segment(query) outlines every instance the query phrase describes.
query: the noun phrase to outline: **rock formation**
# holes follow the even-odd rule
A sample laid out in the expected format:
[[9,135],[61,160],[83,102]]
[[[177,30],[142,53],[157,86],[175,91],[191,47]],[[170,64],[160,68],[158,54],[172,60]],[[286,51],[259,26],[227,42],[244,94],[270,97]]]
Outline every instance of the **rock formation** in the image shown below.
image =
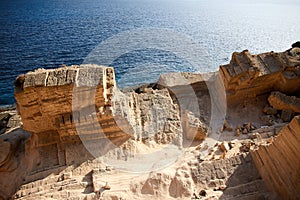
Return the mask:
[[236,52],[232,54],[232,58],[229,65],[221,66],[219,71],[225,86],[227,94],[227,99],[231,102],[243,99],[252,98],[273,91],[279,91],[288,94],[293,94],[300,93],[300,84],[299,80],[300,68],[300,64],[299,55],[290,55],[289,52],[277,53],[272,52],[255,55],[251,55],[248,50],[238,53]]
[[300,149],[300,116],[296,116],[287,126],[285,126],[278,136],[274,140],[271,144],[261,146],[255,150],[251,151],[251,155],[263,179],[271,190],[280,195],[282,199],[299,199],[300,197],[299,193],[300,183],[300,161],[298,153]]
[[293,112],[300,113],[300,98],[298,98],[294,96],[291,97],[284,94],[280,92],[272,92],[268,99],[269,104],[274,108],[278,110],[292,110]]
[[[181,72],[161,75],[157,83],[146,85],[129,90],[120,91],[116,86],[113,68],[94,65],[66,66],[56,69],[40,69],[17,77],[15,84],[15,93],[18,115],[12,111],[0,113],[0,199],[34,199],[38,198],[65,199],[201,199],[275,199],[281,197],[298,200],[299,182],[299,141],[300,125],[298,116],[291,121],[292,117],[299,113],[300,76],[300,56],[297,45],[291,49],[282,53],[267,53],[252,55],[246,50],[240,53],[233,53],[230,64],[221,66],[218,72],[206,74]],[[108,158],[121,162],[123,166],[137,167],[129,163],[135,158],[142,167],[146,162],[138,157],[139,153],[149,155],[148,161],[152,160],[151,153],[167,146],[184,152],[181,157],[175,158],[176,162],[164,168],[144,174],[125,173],[100,160]],[[159,160],[164,161],[174,156],[171,152],[166,152]],[[13,178],[14,184],[6,181]]]

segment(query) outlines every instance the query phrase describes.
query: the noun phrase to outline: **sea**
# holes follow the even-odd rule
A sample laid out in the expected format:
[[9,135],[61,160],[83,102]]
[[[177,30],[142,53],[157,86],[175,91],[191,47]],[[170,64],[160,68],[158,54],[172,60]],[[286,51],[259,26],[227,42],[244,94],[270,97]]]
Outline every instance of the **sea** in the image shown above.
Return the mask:
[[216,71],[221,64],[229,63],[232,52],[248,49],[252,53],[258,53],[270,51],[284,51],[290,48],[291,44],[300,40],[300,23],[299,19],[300,7],[300,0],[137,0],[0,0],[0,106],[11,105],[15,103],[14,96],[14,80],[19,75],[40,68],[57,68],[63,65],[76,65],[86,63],[114,66],[118,87],[122,88],[138,84],[155,82],[161,73],[165,73],[182,71],[203,72]]

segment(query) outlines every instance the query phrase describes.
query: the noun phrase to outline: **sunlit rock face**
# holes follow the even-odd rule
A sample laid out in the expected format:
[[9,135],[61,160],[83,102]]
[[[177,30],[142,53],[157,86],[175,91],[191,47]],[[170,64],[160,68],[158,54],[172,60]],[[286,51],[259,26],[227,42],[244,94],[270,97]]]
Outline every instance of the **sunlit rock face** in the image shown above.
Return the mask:
[[[256,55],[252,55],[246,50],[240,53],[233,53],[232,59],[228,65],[221,66],[219,71],[206,74],[182,72],[161,75],[157,83],[150,84],[132,89],[120,91],[116,86],[113,68],[95,65],[66,66],[56,69],[40,69],[17,77],[15,84],[15,95],[19,115],[13,115],[8,122],[7,113],[0,116],[1,125],[5,133],[0,132],[0,183],[13,179],[15,184],[0,184],[0,199],[12,198],[33,199],[42,197],[57,199],[77,198],[81,199],[120,198],[136,199],[154,197],[163,199],[180,198],[195,198],[201,196],[224,199],[241,198],[250,195],[253,199],[266,198],[276,193],[282,196],[297,197],[299,156],[295,153],[298,149],[299,117],[292,118],[299,114],[300,70],[299,48],[295,47],[283,53],[270,52]],[[165,162],[153,162],[150,152],[155,152],[168,145],[175,155],[163,151],[163,156],[158,160],[165,161],[171,158],[177,159],[175,152],[185,150],[184,156],[180,157],[172,167],[166,167],[162,171],[152,172],[144,177],[127,173],[123,174],[98,158],[108,158],[112,161],[118,161],[134,171],[137,166],[160,164]],[[206,143],[215,131],[225,137],[223,142],[216,141],[211,147]],[[265,118],[274,120],[270,124],[263,122]],[[146,155],[146,160],[141,160],[138,153]],[[131,164],[135,158],[136,165]],[[268,192],[266,185],[273,193]],[[12,129],[16,125],[21,128]],[[286,176],[286,170],[290,176]]]
[[[97,141],[104,139],[111,138],[112,144],[118,145],[131,136],[132,130],[129,124],[120,116],[112,115],[112,98],[115,87],[115,78],[113,68],[94,65],[81,65],[48,70],[40,69],[20,76],[16,79],[15,86],[15,97],[17,101],[17,107],[23,122],[23,129],[32,133],[31,139],[27,146],[29,149],[33,149],[39,154],[40,164],[33,167],[32,171],[38,171],[43,170],[47,167],[52,167],[68,165],[76,161],[76,154],[73,154],[72,145],[66,145],[69,143],[73,144],[76,142],[86,141],[85,145],[93,145]],[[108,149],[109,141],[95,154],[104,154]],[[123,123],[117,124],[115,118]],[[81,159],[87,156],[82,154]]]
[[261,146],[255,150],[251,151],[251,155],[263,179],[266,183],[269,188],[273,191],[281,196],[281,198],[296,199],[300,199],[299,190],[300,186],[299,179],[300,175],[299,168],[300,162],[298,153],[300,149],[299,143],[300,133],[300,116],[296,116],[288,125],[283,128],[278,137],[270,144]]
[[239,53],[236,52],[232,54],[232,58],[229,65],[221,66],[219,72],[223,80],[227,94],[227,99],[232,102],[243,99],[252,98],[262,94],[268,93],[272,91],[280,91],[287,94],[300,93],[300,61],[299,54],[295,53],[296,47],[286,52],[278,53],[272,52],[253,55],[247,50]]

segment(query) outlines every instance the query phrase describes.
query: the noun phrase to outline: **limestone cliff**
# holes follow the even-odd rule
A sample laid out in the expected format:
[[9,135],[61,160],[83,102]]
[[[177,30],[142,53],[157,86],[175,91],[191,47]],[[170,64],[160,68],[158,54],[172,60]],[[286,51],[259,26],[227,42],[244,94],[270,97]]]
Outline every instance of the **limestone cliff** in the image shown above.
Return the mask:
[[[228,199],[276,199],[278,195],[296,199],[299,188],[299,157],[297,153],[299,145],[299,116],[290,122],[293,116],[299,114],[300,74],[300,63],[299,48],[295,47],[285,52],[279,53],[270,52],[256,55],[252,55],[246,50],[240,53],[233,53],[230,63],[220,67],[218,72],[203,74],[181,72],[161,75],[158,82],[127,91],[118,89],[115,82],[114,69],[110,67],[91,65],[72,66],[55,69],[40,69],[17,77],[15,84],[15,97],[17,101],[17,110],[22,119],[22,128],[14,129],[9,127],[18,122],[18,115],[8,116],[5,112],[0,120],[4,134],[0,134],[0,198],[33,199],[39,198],[66,199],[147,199],[151,198],[170,199],[176,198],[189,199],[209,199],[213,198]],[[143,175],[123,173],[104,164],[99,158],[110,158],[114,161],[121,160],[124,165],[128,164],[138,153],[147,154],[167,145],[173,145],[184,152],[173,165],[162,170]],[[158,159],[163,161],[174,155],[166,153]],[[14,178],[14,185],[5,181]],[[251,148],[257,150],[250,153]]]
[[292,53],[299,48],[295,48],[290,51],[279,53],[272,52],[253,55],[247,50],[239,53],[236,52],[232,54],[232,58],[229,64],[220,67],[219,73],[223,80],[227,94],[227,99],[230,101],[234,101],[238,99],[243,99],[252,98],[273,91],[280,91],[287,94],[300,93],[300,81],[299,77],[300,73],[300,65],[299,54]]

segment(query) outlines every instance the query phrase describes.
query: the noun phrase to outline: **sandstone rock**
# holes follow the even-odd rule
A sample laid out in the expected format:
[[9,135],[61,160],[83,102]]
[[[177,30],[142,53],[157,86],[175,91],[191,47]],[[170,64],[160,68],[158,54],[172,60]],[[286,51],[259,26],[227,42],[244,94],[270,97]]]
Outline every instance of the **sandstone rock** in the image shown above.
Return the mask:
[[[295,138],[299,138],[300,134],[300,117],[296,116],[291,122],[280,131],[279,135],[274,138],[272,137],[267,140],[267,144],[261,145],[255,150],[251,151],[251,155],[258,170],[262,178],[270,189],[279,195],[281,199],[300,199],[299,188],[299,176],[297,176],[300,162],[299,155],[291,152],[299,152],[300,142]],[[281,181],[277,180],[280,176]],[[287,175],[287,173],[291,173],[291,175]],[[267,162],[272,160],[274,162]]]
[[203,140],[205,139],[207,135],[209,130],[206,124],[204,123],[197,117],[192,113],[190,112],[186,112],[185,119],[184,118],[185,124],[184,130],[186,134],[186,138],[192,140]]
[[9,142],[3,141],[0,137],[0,167],[6,162],[8,158],[11,153],[11,144]]
[[264,107],[263,112],[268,115],[276,115],[277,114],[277,110],[276,109],[272,107],[267,105],[267,106]]
[[104,187],[103,186],[104,190],[110,190],[112,188],[108,185],[107,181]]
[[72,172],[67,172],[69,173],[64,173],[63,176],[63,180],[67,180],[72,178]]
[[282,109],[281,118],[283,121],[283,122],[287,122],[291,121],[291,120],[294,116],[294,111],[289,109],[287,110],[284,109],[283,111]]
[[232,54],[232,58],[229,65],[220,66],[219,72],[223,80],[226,89],[228,102],[237,103],[241,100],[257,97],[258,96],[274,90],[274,88],[284,93],[300,93],[300,88],[294,86],[300,84],[300,70],[299,66],[300,62],[298,55],[291,54],[287,52],[277,53],[272,52],[255,55],[251,55],[248,50],[238,53],[236,52]]
[[174,189],[172,188],[171,188],[170,184],[172,180],[171,181],[172,177],[167,173],[150,173],[149,176],[145,182],[143,182],[141,190],[141,194],[154,195],[158,196],[159,191],[161,191],[161,194],[169,194],[170,190]]
[[205,197],[207,194],[205,190],[201,190],[199,193],[199,195]]
[[228,120],[225,120],[223,126],[222,131],[225,131],[223,130],[228,131],[230,132],[233,131],[233,127],[226,121]]
[[241,132],[241,129],[240,128],[236,128],[235,135],[235,136],[239,136]]
[[[33,133],[30,139],[26,144],[25,155],[32,160],[24,162],[24,173],[16,173],[12,177],[20,179],[16,186],[52,175],[62,170],[67,172],[62,172],[64,179],[58,183],[51,185],[48,179],[35,182],[22,188],[18,194],[18,198],[37,197],[30,194],[40,195],[39,191],[46,185],[52,190],[58,185],[60,192],[45,197],[51,198],[80,199],[92,189],[96,194],[100,189],[114,189],[102,195],[104,199],[120,199],[124,193],[115,191],[124,188],[115,188],[111,178],[109,185],[102,180],[113,171],[104,169],[85,173],[84,183],[78,183],[80,187],[85,188],[78,197],[74,194],[77,182],[76,172],[70,175],[68,170],[81,171],[90,169],[92,163],[88,162],[89,166],[85,169],[81,165],[83,161],[95,159],[86,152],[82,152],[82,136],[93,147],[104,146],[103,153],[113,154],[118,151],[119,158],[127,157],[124,161],[129,160],[135,147],[133,141],[150,145],[174,143],[181,146],[183,133],[187,138],[204,140],[209,132],[208,123],[210,112],[205,112],[216,107],[210,104],[211,100],[227,103],[224,99],[202,97],[217,94],[219,89],[211,89],[205,84],[211,80],[194,73],[177,73],[161,76],[158,84],[138,88],[129,92],[123,93],[116,89],[114,74],[113,68],[90,65],[81,65],[61,68],[53,70],[40,69],[18,77],[15,84],[15,94],[20,114],[24,123],[24,129]],[[162,174],[150,175],[141,187],[137,186],[130,191],[149,198],[154,197],[162,198],[161,193],[176,198],[189,198],[201,187],[207,189],[210,183],[214,189],[227,191],[226,185],[238,182],[243,185],[254,177],[252,173],[257,174],[256,168],[250,165],[244,169],[252,161],[247,157],[232,156],[228,159],[224,154],[232,148],[239,149],[239,144],[223,142],[220,146],[210,150],[212,158],[221,159],[206,161],[204,157],[198,157],[199,161],[193,160],[184,168],[177,169],[175,175]],[[253,97],[270,92],[274,89],[291,94],[297,94],[300,90],[295,86],[299,85],[299,62],[297,51],[290,53],[268,53],[256,55],[252,55],[247,51],[233,54],[230,64],[226,66],[221,66],[219,73],[223,80],[228,97],[228,104],[232,102],[239,103],[239,99]],[[236,135],[250,132],[255,129],[252,123],[247,123],[236,128]],[[197,95],[196,101],[188,101],[190,96],[182,85],[191,87]],[[242,145],[239,154],[246,155],[253,145],[250,141]],[[270,122],[275,116],[275,108],[266,108],[265,113],[270,114]],[[232,126],[225,121],[223,129],[232,132]],[[294,149],[286,158],[291,159],[299,149]],[[290,139],[291,144],[285,146],[297,148],[299,145]],[[0,157],[6,163],[7,157],[5,153],[5,147]],[[183,99],[187,99],[184,106],[179,105],[178,101]],[[203,109],[198,112],[194,112],[193,106],[198,106]],[[13,188],[3,196],[7,197],[15,192]],[[297,134],[297,126],[291,126],[290,129]],[[95,129],[99,123],[102,131]],[[78,136],[80,130],[87,134]],[[290,170],[291,177],[298,177]],[[4,186],[0,185],[0,191],[4,191]],[[109,151],[115,147],[119,147],[113,152]],[[24,141],[20,141],[20,146],[24,145]],[[205,145],[201,150],[209,149]],[[218,128],[222,127],[223,118]],[[115,145],[107,145],[110,141]],[[16,144],[10,143],[15,148]],[[3,169],[0,161],[0,169]],[[14,158],[8,160],[19,160]]]
[[243,134],[248,134],[248,132],[247,128],[243,128],[242,131]]
[[280,92],[272,92],[268,99],[269,104],[274,108],[278,110],[292,110],[293,112],[300,113],[300,98],[298,98],[294,96],[288,96]]
[[251,139],[261,139],[261,135],[258,133],[256,132],[251,135]]
[[186,176],[187,171],[177,171],[174,178],[172,180],[170,184],[169,192],[171,197],[176,198],[184,198],[191,197],[192,195],[193,188],[192,187],[192,182],[191,178]]
[[230,147],[228,143],[226,142],[222,142],[220,145],[221,150],[224,152],[226,152],[230,150]]
[[114,105],[113,114],[116,115],[124,116],[128,121],[131,126],[134,127],[132,136],[135,140],[139,141],[143,141],[145,143],[149,143],[150,141],[154,141],[159,144],[166,144],[173,143],[181,147],[182,143],[183,129],[181,125],[180,111],[178,105],[174,103],[167,89],[157,90],[152,90],[151,88],[151,92],[141,93],[140,94],[133,92],[126,93],[116,92],[112,100]]

